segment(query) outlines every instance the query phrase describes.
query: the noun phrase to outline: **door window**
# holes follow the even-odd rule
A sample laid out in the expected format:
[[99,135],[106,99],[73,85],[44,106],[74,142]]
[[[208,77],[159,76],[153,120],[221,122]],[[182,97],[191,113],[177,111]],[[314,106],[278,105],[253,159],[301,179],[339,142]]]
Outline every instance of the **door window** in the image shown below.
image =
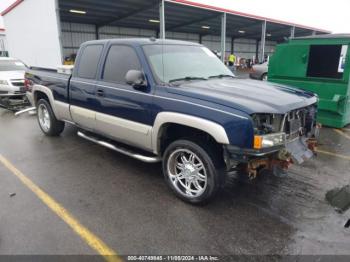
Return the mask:
[[85,47],[81,56],[78,68],[78,77],[90,79],[95,79],[98,65],[101,54],[103,49],[103,45],[89,45]]
[[105,63],[102,79],[107,82],[113,82],[117,83],[126,84],[125,75],[130,70],[141,70],[141,65],[139,60],[134,49],[128,46],[120,45],[112,45],[108,53]]

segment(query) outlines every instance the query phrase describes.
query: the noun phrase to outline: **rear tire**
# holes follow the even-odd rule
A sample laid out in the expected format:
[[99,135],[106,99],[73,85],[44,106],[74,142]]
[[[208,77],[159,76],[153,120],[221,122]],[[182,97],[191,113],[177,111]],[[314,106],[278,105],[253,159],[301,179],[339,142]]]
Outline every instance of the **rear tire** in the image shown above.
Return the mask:
[[268,76],[267,73],[264,73],[261,77],[262,82],[263,81],[267,81],[268,80]]
[[44,134],[48,136],[57,136],[61,134],[64,129],[65,125],[66,124],[62,121],[57,120],[50,105],[48,101],[44,99],[40,99],[37,104],[37,117],[39,125]]
[[213,198],[224,183],[225,175],[223,162],[216,147],[203,142],[181,139],[173,142],[166,148],[163,159],[163,171],[166,183],[179,198],[186,202],[193,204],[204,204]]

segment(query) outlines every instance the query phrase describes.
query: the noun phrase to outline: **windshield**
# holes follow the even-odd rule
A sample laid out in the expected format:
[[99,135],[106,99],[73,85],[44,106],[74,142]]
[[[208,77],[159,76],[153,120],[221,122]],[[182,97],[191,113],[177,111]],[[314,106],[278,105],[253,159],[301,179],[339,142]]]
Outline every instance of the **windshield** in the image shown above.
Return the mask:
[[2,60],[4,61],[0,61],[0,71],[23,71],[25,70],[25,66],[21,61],[17,60]]
[[185,45],[145,45],[143,48],[154,73],[159,80],[164,83],[172,82],[178,80],[204,80],[214,76],[234,76],[230,70],[208,49],[206,47]]

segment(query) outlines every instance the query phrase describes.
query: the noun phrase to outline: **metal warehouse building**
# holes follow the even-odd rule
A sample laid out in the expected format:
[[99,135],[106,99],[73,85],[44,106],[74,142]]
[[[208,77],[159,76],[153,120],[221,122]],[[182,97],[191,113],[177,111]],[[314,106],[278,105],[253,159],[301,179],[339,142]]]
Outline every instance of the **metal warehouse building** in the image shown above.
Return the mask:
[[76,53],[81,43],[89,40],[111,38],[150,37],[176,39],[201,43],[212,50],[217,50],[226,55],[231,52],[240,57],[247,58],[258,57],[261,61],[265,54],[272,54],[276,44],[284,41],[289,37],[329,33],[323,30],[252,15],[231,10],[200,4],[185,0],[73,0],[18,0],[3,12],[7,36],[8,47],[10,55],[21,59],[30,66],[36,66],[54,68],[61,64],[64,58]]

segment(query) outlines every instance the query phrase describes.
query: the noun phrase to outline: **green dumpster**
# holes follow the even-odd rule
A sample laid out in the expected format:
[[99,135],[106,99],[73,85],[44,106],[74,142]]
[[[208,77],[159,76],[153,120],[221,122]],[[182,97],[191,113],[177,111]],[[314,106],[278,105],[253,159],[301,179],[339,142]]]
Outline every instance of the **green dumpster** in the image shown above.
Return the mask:
[[324,125],[339,128],[341,128],[350,123],[350,89],[349,82],[350,60],[349,54],[350,34],[329,34],[295,38],[291,39],[286,43],[278,45],[274,54],[270,59],[269,63],[268,78],[269,81],[293,86],[316,93],[319,97],[318,112],[318,121]]

